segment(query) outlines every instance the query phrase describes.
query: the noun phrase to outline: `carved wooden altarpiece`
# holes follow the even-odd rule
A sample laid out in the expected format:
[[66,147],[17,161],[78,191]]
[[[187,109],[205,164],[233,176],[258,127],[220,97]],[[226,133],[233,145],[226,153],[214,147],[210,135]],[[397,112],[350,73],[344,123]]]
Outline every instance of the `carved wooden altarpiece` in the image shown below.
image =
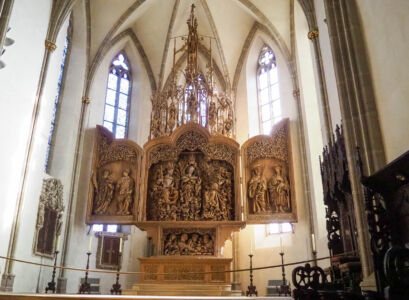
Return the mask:
[[147,231],[155,246],[155,255],[208,256],[221,257],[220,250],[233,231],[243,227],[245,223],[241,219],[241,209],[239,175],[239,146],[237,142],[230,138],[222,136],[211,136],[208,130],[192,122],[177,128],[171,136],[157,138],[146,143],[144,147],[142,201],[139,207],[139,221],[135,224],[140,228]]
[[259,135],[249,139],[242,145],[242,161],[244,180],[244,199],[247,223],[295,222],[297,221],[296,203],[295,199],[293,166],[292,161],[290,136],[289,119],[285,119],[274,126],[271,135]]
[[136,215],[138,202],[140,177],[139,179],[142,154],[142,149],[135,143],[129,140],[115,140],[112,133],[102,126],[97,126],[96,130],[94,148],[91,177],[90,182],[87,215],[87,223],[103,223],[130,224],[136,221]]

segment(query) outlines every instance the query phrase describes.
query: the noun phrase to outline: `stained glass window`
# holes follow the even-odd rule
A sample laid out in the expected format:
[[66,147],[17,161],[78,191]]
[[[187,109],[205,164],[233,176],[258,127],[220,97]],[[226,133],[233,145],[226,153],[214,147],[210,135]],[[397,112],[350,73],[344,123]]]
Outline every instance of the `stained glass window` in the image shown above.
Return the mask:
[[282,119],[282,113],[280,99],[277,67],[276,62],[276,58],[272,50],[268,46],[264,46],[261,51],[258,61],[258,67],[257,78],[259,113],[260,132],[263,134],[269,134],[273,126]]
[[66,35],[60,67],[56,93],[54,100],[51,123],[50,127],[47,147],[46,152],[46,156],[44,168],[45,172],[49,173],[50,163],[50,159],[52,155],[53,144],[54,140],[55,133],[56,121],[58,114],[60,98],[61,93],[61,89],[65,72],[64,73],[67,57],[68,49],[70,44],[70,40],[71,24],[69,24]]
[[109,70],[106,94],[103,126],[112,132],[116,138],[126,138],[128,130],[129,106],[131,79],[129,64],[127,59],[124,53],[119,53],[113,60]]

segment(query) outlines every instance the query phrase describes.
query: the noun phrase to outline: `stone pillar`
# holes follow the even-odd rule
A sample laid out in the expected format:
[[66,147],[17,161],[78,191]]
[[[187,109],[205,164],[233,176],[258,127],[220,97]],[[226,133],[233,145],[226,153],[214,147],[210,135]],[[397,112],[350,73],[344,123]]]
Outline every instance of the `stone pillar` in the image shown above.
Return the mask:
[[330,40],[337,83],[344,130],[347,156],[357,228],[359,252],[361,260],[364,279],[369,277],[373,270],[373,264],[370,250],[369,233],[365,214],[363,190],[361,185],[355,160],[356,154],[356,147],[360,146],[365,174],[371,174],[385,165],[385,157],[375,100],[374,92],[362,27],[360,22],[358,8],[355,1],[347,0],[324,0]]
[[[235,270],[239,269],[239,232],[235,232],[233,233],[232,242],[232,252],[233,262],[232,266],[233,270]],[[241,291],[240,272],[234,272],[233,274],[232,289],[234,291]]]

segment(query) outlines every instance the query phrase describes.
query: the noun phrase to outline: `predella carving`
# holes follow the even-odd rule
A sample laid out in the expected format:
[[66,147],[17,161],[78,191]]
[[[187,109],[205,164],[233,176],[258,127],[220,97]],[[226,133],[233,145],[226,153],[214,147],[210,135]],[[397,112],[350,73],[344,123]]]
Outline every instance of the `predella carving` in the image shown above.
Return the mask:
[[163,240],[162,247],[163,255],[182,255],[199,256],[197,255],[213,256],[215,253],[215,242],[216,230],[203,228],[198,229],[176,228],[169,228],[163,230]]
[[35,232],[34,247],[34,253],[38,255],[53,257],[55,250],[55,242],[57,237],[61,234],[63,213],[64,209],[63,200],[63,185],[59,179],[51,178],[45,178],[43,182],[38,208]]
[[87,217],[89,223],[114,221],[118,223],[128,223],[136,218],[136,210],[138,194],[139,170],[142,152],[139,146],[128,140],[114,140],[113,135],[110,131],[101,126],[97,126],[94,148],[94,153],[90,186]]
[[250,139],[242,146],[243,160],[243,166],[245,166],[245,180],[247,221],[255,223],[258,222],[266,223],[270,222],[297,221],[294,188],[289,129],[289,120],[285,119],[276,125],[273,130],[271,136],[260,135]]
[[175,131],[175,137],[167,139],[160,143],[153,141],[152,148],[149,142],[146,147],[148,152],[146,164],[147,177],[146,190],[146,221],[231,221],[236,219],[236,199],[237,187],[235,186],[238,157],[238,144],[227,137],[217,137],[216,141],[212,141],[207,132],[196,124],[191,123]]

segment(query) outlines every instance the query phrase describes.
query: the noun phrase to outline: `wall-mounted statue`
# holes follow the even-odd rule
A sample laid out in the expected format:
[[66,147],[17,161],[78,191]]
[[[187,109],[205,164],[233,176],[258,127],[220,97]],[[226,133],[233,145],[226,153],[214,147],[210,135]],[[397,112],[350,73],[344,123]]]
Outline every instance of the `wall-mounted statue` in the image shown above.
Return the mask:
[[163,233],[163,255],[191,255],[195,256],[200,255],[206,255],[206,256],[215,254],[215,246],[214,242],[215,236],[215,229],[195,229],[175,228],[170,229],[165,229]]
[[271,136],[262,135],[251,138],[242,146],[242,152],[246,190],[247,222],[258,222],[266,223],[276,221],[282,222],[285,221],[293,222],[297,220],[295,198],[293,182],[293,173],[290,142],[289,127],[289,120],[287,119],[282,121],[275,126]]
[[59,179],[51,178],[47,178],[43,180],[42,189],[38,206],[37,217],[34,240],[34,252],[35,254],[52,258],[55,251],[57,237],[61,235],[62,227],[62,221],[64,208],[63,201],[63,187],[61,182]]
[[128,140],[115,140],[111,132],[101,126],[97,126],[94,149],[94,153],[90,186],[87,219],[89,223],[113,221],[119,223],[131,223],[136,217],[139,175],[139,170],[141,163],[142,151],[138,145]]

